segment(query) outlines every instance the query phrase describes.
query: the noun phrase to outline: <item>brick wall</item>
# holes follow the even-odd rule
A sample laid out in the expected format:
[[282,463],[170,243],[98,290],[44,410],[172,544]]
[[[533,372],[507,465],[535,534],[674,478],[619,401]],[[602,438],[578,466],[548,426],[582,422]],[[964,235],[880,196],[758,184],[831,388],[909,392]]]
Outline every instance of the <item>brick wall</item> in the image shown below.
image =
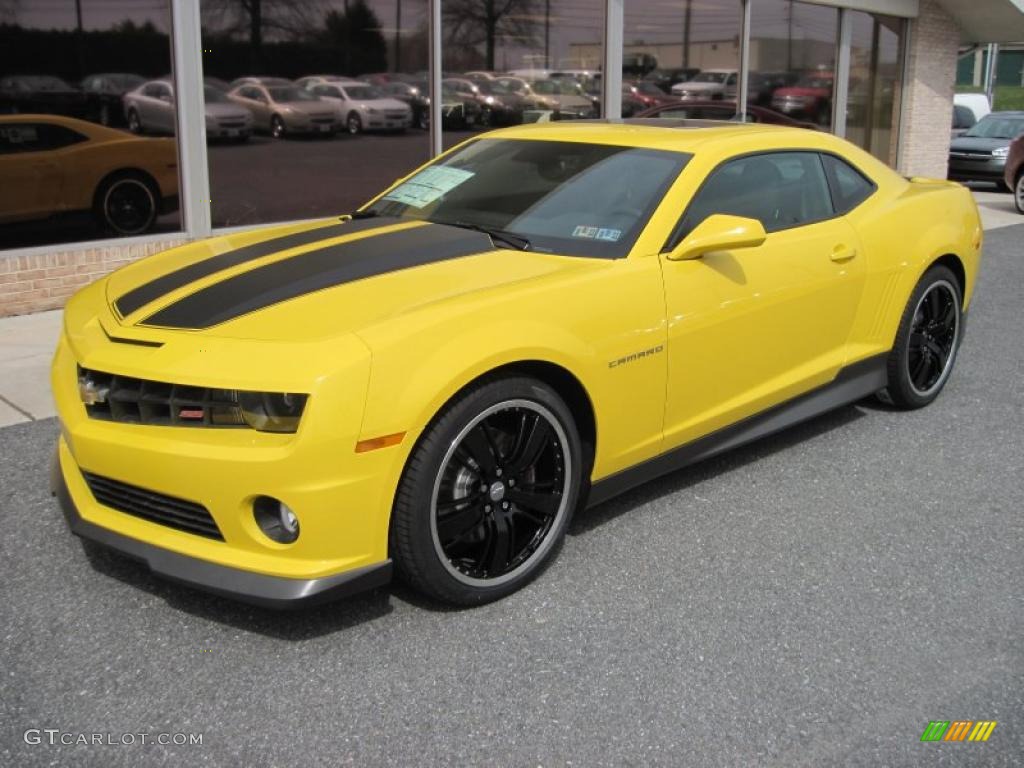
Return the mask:
[[903,93],[905,114],[901,139],[902,148],[898,170],[905,175],[945,178],[947,171],[950,130],[960,31],[953,19],[933,0],[921,0],[919,17],[913,21],[908,50],[908,74]]
[[183,238],[120,245],[116,244],[93,248],[79,246],[72,249],[60,250],[58,245],[52,252],[23,255],[7,255],[0,253],[0,317],[23,314],[61,307],[76,290],[127,263],[185,242]]

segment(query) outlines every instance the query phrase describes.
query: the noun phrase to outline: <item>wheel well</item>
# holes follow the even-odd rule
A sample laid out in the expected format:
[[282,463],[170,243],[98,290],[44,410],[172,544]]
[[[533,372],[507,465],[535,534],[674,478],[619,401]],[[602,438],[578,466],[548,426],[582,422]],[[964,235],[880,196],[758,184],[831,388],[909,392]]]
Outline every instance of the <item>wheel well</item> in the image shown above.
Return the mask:
[[950,269],[956,277],[961,296],[961,300],[965,301],[966,281],[966,274],[962,263],[958,256],[954,254],[945,254],[936,260],[932,266],[941,265]]

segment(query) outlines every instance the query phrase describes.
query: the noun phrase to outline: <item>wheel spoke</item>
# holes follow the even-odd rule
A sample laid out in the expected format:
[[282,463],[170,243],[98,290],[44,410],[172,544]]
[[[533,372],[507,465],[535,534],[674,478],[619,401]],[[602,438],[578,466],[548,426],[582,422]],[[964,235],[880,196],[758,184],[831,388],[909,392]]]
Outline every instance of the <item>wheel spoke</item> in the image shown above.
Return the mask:
[[554,516],[558,511],[561,501],[561,494],[531,492],[517,489],[507,491],[506,498],[520,507],[540,513],[545,517]]
[[496,514],[491,518],[488,533],[489,545],[485,558],[484,567],[489,574],[501,574],[509,564],[512,558],[513,538],[508,518],[504,515]]
[[444,545],[461,539],[480,524],[482,517],[482,509],[479,503],[470,503],[461,509],[457,509],[449,514],[441,517],[439,505],[437,527],[438,537]]
[[494,454],[489,436],[481,423],[464,436],[462,446],[476,463],[485,475],[492,476],[496,468],[497,458]]
[[535,463],[548,443],[552,430],[547,422],[537,414],[529,424],[523,423],[515,451],[509,465],[509,474],[514,475],[520,474]]
[[952,329],[954,325],[956,306],[953,301],[948,301],[946,307],[938,321],[938,324],[945,329]]
[[929,318],[932,322],[939,318],[941,311],[941,301],[938,289],[934,289],[929,293],[927,301],[929,313]]
[[911,380],[916,384],[920,383],[921,376],[927,365],[927,355],[921,354],[916,365],[914,365],[911,371]]

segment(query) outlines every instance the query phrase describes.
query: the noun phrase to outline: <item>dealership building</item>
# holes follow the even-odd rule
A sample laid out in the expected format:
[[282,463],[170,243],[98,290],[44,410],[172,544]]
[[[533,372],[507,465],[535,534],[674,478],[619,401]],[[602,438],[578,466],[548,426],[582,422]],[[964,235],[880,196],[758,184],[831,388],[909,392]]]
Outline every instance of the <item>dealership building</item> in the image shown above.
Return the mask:
[[[723,71],[733,78],[737,110],[773,101],[765,83],[787,86],[814,83],[803,92],[820,127],[850,139],[907,176],[945,177],[955,84],[966,63],[982,62],[980,45],[1024,40],[1024,0],[599,0],[509,0],[504,16],[477,12],[485,0],[316,0],[309,2],[218,0],[81,0],[77,2],[0,4],[0,114],[0,147],[0,317],[57,308],[79,287],[130,261],[191,240],[250,227],[319,218],[350,211],[422,162],[474,134],[478,126],[455,125],[441,113],[453,104],[441,80],[472,70],[531,70],[538,76],[569,71],[590,82],[603,117],[622,115],[624,81],[638,75],[628,64],[639,60],[658,70]],[[234,80],[247,76],[275,76],[292,79],[322,73],[368,76],[381,85],[398,74],[430,96],[428,129],[278,139],[258,132],[246,141],[214,140],[207,132],[220,129],[212,104],[229,100]],[[94,222],[97,205],[126,167],[156,178],[146,165],[159,162],[164,182],[146,182],[153,197],[165,201],[143,232],[114,233]],[[115,159],[62,166],[69,149],[111,140],[106,130],[128,130],[125,93],[165,102],[168,124],[149,127]],[[111,125],[95,134],[47,128],[19,115],[44,111],[72,113],[92,124]],[[169,160],[158,158],[153,141],[172,149]],[[92,187],[74,192],[93,173]]]

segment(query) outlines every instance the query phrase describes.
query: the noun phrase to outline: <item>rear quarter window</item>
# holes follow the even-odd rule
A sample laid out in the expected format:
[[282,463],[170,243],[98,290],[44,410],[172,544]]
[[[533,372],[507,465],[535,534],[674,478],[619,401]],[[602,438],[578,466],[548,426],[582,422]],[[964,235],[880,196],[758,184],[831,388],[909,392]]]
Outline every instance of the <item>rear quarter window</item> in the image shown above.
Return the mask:
[[833,155],[822,155],[823,163],[833,198],[833,205],[837,214],[844,214],[854,209],[874,192],[876,186],[856,169],[843,160]]

